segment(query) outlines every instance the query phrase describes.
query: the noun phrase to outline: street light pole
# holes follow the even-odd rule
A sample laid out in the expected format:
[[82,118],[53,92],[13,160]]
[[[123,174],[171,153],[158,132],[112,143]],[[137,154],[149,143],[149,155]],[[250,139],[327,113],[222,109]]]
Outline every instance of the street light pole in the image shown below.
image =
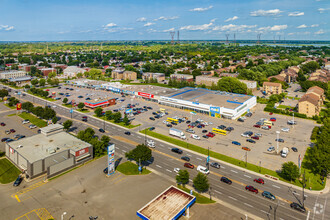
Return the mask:
[[278,142],[279,138],[280,131],[276,131],[277,137],[277,155],[279,152],[279,140]]

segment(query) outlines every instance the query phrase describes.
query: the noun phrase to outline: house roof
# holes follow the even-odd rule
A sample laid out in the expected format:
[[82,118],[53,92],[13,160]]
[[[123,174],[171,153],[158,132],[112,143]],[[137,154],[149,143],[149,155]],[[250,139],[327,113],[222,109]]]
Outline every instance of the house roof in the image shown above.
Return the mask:
[[321,88],[317,86],[312,86],[314,87],[310,87],[307,91],[306,93],[308,94],[309,93],[315,93],[321,96],[324,94],[324,90]]
[[317,104],[318,106],[319,101],[319,97],[316,95],[312,93],[308,93],[310,94],[305,94],[299,101],[299,103],[302,102],[306,101],[311,103],[316,106]]
[[270,86],[279,87],[282,85],[280,83],[268,82],[264,82],[263,85],[266,86]]

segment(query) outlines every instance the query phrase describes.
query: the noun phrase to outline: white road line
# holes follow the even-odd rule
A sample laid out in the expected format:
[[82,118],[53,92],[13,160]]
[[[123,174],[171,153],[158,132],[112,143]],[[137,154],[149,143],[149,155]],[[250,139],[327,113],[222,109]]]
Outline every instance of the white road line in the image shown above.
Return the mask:
[[[281,220],[285,220],[283,218],[279,218]],[[308,219],[308,218],[307,217],[307,219]]]
[[126,150],[122,150],[124,152],[128,152]]
[[[259,210],[262,212],[267,214],[269,213],[263,210]],[[270,213],[269,215],[271,215]]]
[[273,185],[272,186],[276,188],[281,188],[279,186]]
[[168,149],[172,150],[171,149],[173,148],[168,147]]
[[300,194],[296,192],[293,192],[293,194],[295,194],[299,196]]
[[197,159],[202,161],[202,159],[200,158],[195,158]]
[[229,196],[228,197],[234,200],[238,200],[236,198]]
[[244,203],[246,206],[253,207],[252,205],[245,203]]
[[244,177],[251,178],[251,177],[247,175],[243,175],[246,176]]
[[222,194],[222,193],[216,190],[213,190],[217,193]]
[[192,156],[193,155],[187,154],[188,156]]
[[156,165],[157,167],[162,168],[160,165]]
[[237,194],[243,198],[247,199],[247,197],[243,196],[239,194]]
[[118,149],[120,148],[116,147],[114,148]]
[[160,146],[164,147],[163,143],[162,145],[161,143]]
[[166,169],[166,171],[171,172],[173,171]]
[[138,135],[137,137],[141,139],[140,135],[139,137]]
[[233,170],[231,170],[231,172],[238,173],[237,171]]

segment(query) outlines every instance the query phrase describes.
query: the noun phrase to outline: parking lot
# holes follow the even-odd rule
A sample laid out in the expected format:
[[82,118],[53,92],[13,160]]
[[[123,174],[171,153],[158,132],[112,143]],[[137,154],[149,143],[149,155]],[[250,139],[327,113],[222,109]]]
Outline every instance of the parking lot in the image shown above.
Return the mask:
[[[184,132],[187,137],[187,143],[191,143],[205,148],[209,147],[213,151],[230,156],[243,161],[247,160],[250,163],[270,169],[277,170],[281,168],[281,164],[288,161],[294,161],[297,165],[299,153],[303,159],[303,157],[307,148],[310,144],[310,135],[313,128],[316,124],[311,120],[306,120],[295,118],[297,125],[293,126],[286,125],[288,120],[292,120],[292,116],[276,115],[272,116],[263,111],[264,105],[259,104],[252,110],[253,116],[245,120],[245,122],[240,122],[227,119],[220,119],[201,114],[191,115],[189,111],[185,111],[180,109],[159,105],[155,102],[147,101],[141,98],[134,98],[127,96],[124,98],[119,94],[114,93],[107,91],[79,88],[71,86],[62,86],[61,89],[54,88],[49,91],[54,92],[70,93],[69,102],[74,99],[76,103],[85,101],[86,97],[90,97],[91,99],[118,98],[116,105],[104,108],[104,111],[109,110],[119,110],[123,113],[127,104],[134,104],[138,103],[137,107],[147,106],[153,108],[147,111],[129,118],[134,118],[132,124],[142,124],[133,130],[138,131],[153,126],[156,128],[155,132],[167,135],[169,135],[169,129],[164,122],[169,117],[186,117],[190,120],[195,121],[200,118],[204,121],[214,123],[203,128],[192,128],[196,135],[200,137],[200,140],[195,140],[186,130],[188,127],[185,122],[172,126]],[[205,138],[201,137],[220,125],[223,125],[235,128],[225,136],[217,133],[215,137]],[[294,147],[298,149],[298,153],[291,150],[286,158],[282,158],[279,154],[276,154],[277,148],[277,143],[275,140],[277,137],[276,131],[280,131],[279,138],[284,139],[284,143],[278,143],[280,152],[285,147],[291,148]],[[274,116],[276,120],[269,130],[254,127],[252,126],[262,118],[269,119]],[[250,131],[261,134],[260,140],[253,140],[257,143],[250,143],[246,141],[247,138],[240,135],[246,131]],[[153,112],[159,111],[160,107],[166,109],[168,115],[158,119],[150,120],[150,117],[154,117]],[[275,147],[275,151],[270,152],[266,150],[271,146]],[[283,128],[289,128],[290,132],[284,132],[280,130]],[[232,144],[233,140],[239,142],[240,146]],[[248,147],[252,151],[245,151],[241,147]],[[86,114],[93,115],[93,110]],[[58,100],[57,103],[62,104],[62,100]],[[207,130],[207,133],[202,133],[203,130]],[[66,87],[74,90],[67,90]],[[79,99],[78,96],[84,96]]]

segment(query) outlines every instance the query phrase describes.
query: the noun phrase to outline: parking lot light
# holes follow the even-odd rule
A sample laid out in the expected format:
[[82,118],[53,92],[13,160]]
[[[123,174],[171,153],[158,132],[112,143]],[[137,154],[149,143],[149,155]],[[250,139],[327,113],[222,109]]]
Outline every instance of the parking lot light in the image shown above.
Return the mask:
[[276,140],[277,144],[277,155],[279,152],[279,140],[278,142],[279,138],[280,131],[276,131],[277,137],[277,142]]

